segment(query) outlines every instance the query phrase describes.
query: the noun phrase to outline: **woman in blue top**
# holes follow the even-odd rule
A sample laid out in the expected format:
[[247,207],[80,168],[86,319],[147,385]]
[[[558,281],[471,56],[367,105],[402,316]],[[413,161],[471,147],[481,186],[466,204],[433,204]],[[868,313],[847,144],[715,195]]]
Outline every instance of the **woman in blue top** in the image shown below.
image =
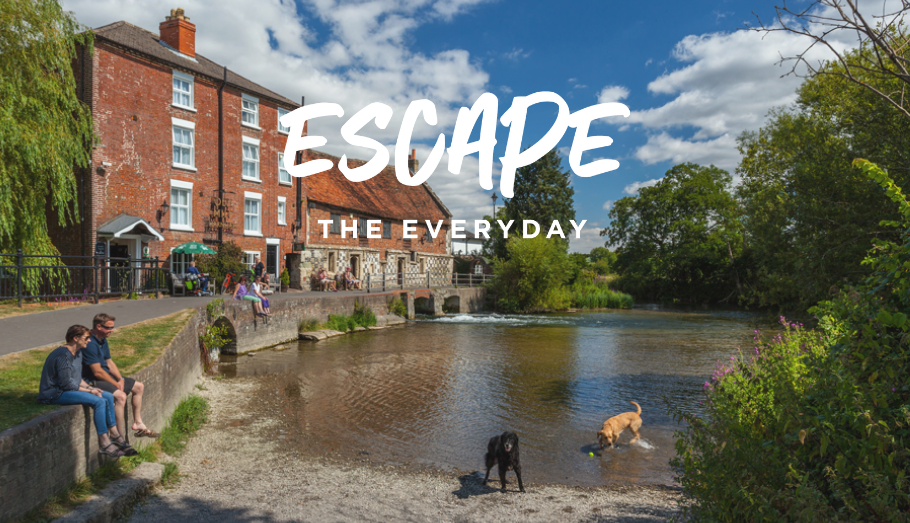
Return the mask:
[[59,405],[90,405],[94,412],[94,422],[99,441],[99,452],[114,457],[137,454],[118,431],[115,420],[113,395],[90,386],[81,379],[82,365],[80,350],[86,347],[90,338],[90,329],[80,325],[75,325],[68,328],[65,339],[67,343],[51,352],[44,363],[39,387],[38,402]]

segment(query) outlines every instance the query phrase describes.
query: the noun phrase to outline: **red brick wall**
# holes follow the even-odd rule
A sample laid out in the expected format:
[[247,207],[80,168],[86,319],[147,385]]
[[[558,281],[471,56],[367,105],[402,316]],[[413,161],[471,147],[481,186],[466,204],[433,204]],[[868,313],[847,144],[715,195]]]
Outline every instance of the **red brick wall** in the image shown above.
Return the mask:
[[[88,250],[92,249],[99,226],[121,214],[138,215],[160,231],[166,240],[149,242],[150,257],[167,258],[171,248],[188,241],[202,241],[206,216],[218,184],[218,83],[196,75],[194,85],[194,112],[172,106],[172,69],[103,43],[97,44],[92,62],[92,100],[95,131],[98,141],[94,151],[90,185],[91,219]],[[287,136],[277,131],[277,108],[274,102],[260,98],[260,130],[241,126],[241,92],[228,86],[223,94],[224,126],[224,187],[233,203],[233,234],[224,233],[223,240],[237,242],[242,249],[266,252],[266,238],[280,238],[280,256],[292,249],[292,228],[296,215],[296,180],[289,186],[278,184],[278,152],[283,151]],[[192,207],[192,232],[170,230],[169,210],[158,217],[163,202],[170,202],[170,179],[193,182]],[[195,122],[195,171],[176,168],[172,165],[172,117]],[[262,236],[244,236],[243,231],[243,191],[262,193]],[[260,140],[260,183],[241,180],[243,134]],[[278,195],[286,198],[286,226],[277,224]],[[94,174],[103,162],[109,162],[104,175]]]
[[187,21],[178,19],[162,22],[159,26],[159,34],[161,39],[169,45],[184,54],[191,57],[195,57],[195,25]]

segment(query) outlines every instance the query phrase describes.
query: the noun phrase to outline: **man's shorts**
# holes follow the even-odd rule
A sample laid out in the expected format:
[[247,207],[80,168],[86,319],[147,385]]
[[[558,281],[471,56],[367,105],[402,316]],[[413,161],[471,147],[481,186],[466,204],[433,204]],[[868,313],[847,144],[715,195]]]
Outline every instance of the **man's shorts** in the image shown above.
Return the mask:
[[[113,393],[119,389],[116,386],[106,381],[99,380],[94,382],[94,387],[106,392]],[[136,381],[133,379],[125,376],[124,381],[124,387],[123,392],[126,394],[130,394],[133,387]]]

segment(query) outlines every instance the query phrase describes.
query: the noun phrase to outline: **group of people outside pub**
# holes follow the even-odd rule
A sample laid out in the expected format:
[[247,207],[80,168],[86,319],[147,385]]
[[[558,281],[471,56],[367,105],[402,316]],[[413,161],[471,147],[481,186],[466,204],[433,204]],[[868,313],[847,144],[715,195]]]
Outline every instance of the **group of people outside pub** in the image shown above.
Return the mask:
[[138,454],[125,439],[125,409],[128,397],[132,395],[133,420],[131,430],[135,437],[157,438],[159,434],[151,430],[143,423],[141,414],[144,384],[132,378],[123,376],[112,358],[108,340],[115,328],[115,317],[102,313],[93,318],[91,329],[81,325],[73,325],[66,331],[65,344],[50,352],[44,364],[39,387],[38,402],[57,405],[86,405],[92,408],[94,425],[98,437],[99,453],[113,457],[129,456]]
[[355,290],[362,290],[361,281],[355,277],[352,271],[351,267],[346,267],[344,271],[338,271],[333,279],[329,277],[325,267],[320,267],[315,275],[315,279],[318,283],[322,291]]

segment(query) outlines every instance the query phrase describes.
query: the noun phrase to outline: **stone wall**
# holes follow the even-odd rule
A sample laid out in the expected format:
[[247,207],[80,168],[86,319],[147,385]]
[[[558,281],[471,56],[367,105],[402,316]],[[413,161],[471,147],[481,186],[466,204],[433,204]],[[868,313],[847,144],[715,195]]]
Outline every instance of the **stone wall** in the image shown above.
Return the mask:
[[[0,521],[7,521],[21,516],[99,467],[101,463],[89,407],[69,406],[60,408],[0,433]],[[331,314],[351,314],[356,302],[364,304],[378,314],[387,314],[387,302],[397,295],[407,304],[409,316],[413,316],[415,297],[429,297],[432,310],[441,314],[443,303],[460,312],[477,312],[483,309],[484,288],[432,290],[410,290],[356,296],[333,294],[276,300],[271,303],[272,318],[259,318],[254,315],[250,302],[225,301],[223,322],[228,322],[234,339],[224,352],[244,353],[297,339],[299,322],[306,317],[323,321]],[[143,404],[143,419],[149,427],[160,431],[181,399],[193,391],[198,378],[203,372],[199,352],[198,337],[205,325],[206,307],[199,307],[186,326],[153,364],[134,375],[146,388]]]
[[[91,420],[91,408],[79,406],[69,406],[60,408],[20,425],[0,432],[0,521],[7,521],[21,516],[81,478],[97,469],[101,463],[94,426]],[[197,313],[155,362],[134,376],[146,386],[143,404],[143,418],[148,427],[160,431],[180,400],[192,391],[202,371],[198,347],[198,335],[202,326],[203,314]]]

